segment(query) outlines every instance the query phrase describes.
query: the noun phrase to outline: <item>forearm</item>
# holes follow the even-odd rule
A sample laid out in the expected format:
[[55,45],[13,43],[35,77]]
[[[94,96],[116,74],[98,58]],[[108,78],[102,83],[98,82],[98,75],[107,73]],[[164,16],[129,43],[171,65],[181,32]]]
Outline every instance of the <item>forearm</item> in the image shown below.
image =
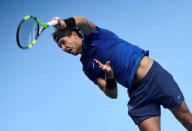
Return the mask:
[[105,80],[102,78],[98,78],[97,81],[97,83],[99,87],[105,94],[106,95],[109,97],[114,99],[117,98],[117,93],[118,95],[117,91],[117,87],[113,89],[107,89],[106,86],[106,80]]

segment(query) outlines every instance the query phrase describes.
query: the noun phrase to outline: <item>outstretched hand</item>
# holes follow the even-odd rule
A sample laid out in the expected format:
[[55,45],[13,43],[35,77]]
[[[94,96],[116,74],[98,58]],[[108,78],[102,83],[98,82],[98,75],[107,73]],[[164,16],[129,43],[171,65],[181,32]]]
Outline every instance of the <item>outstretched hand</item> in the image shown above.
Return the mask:
[[112,77],[113,76],[113,72],[110,65],[110,61],[107,61],[106,64],[102,64],[99,60],[95,59],[93,60],[98,64],[99,68],[100,68],[105,72],[107,77]]

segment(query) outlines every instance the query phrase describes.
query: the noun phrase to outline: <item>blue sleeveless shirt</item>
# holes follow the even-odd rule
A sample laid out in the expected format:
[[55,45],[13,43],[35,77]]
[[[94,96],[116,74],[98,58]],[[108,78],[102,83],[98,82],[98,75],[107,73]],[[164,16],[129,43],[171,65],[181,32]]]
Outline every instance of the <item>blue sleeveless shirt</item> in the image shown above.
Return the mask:
[[149,51],[146,51],[133,44],[129,43],[122,39],[112,32],[108,30],[97,27],[97,32],[95,32],[89,35],[83,37],[82,43],[83,43],[82,47],[83,51],[83,53],[80,59],[83,65],[83,70],[87,77],[96,84],[97,82],[97,78],[100,77],[105,79],[105,75],[104,71],[102,71],[94,61],[93,59],[97,59],[98,60],[103,64],[104,64],[108,61],[112,61],[110,65],[113,71],[115,78],[116,81],[125,87],[129,89],[131,87],[134,76],[136,72],[141,59],[145,56],[149,56]]

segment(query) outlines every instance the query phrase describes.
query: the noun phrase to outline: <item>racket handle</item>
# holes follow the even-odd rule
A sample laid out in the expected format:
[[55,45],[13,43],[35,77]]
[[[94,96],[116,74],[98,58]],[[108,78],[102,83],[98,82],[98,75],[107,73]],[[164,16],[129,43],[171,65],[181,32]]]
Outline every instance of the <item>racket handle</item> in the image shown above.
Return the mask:
[[59,23],[58,22],[59,17],[55,17],[56,19],[47,23],[49,26],[53,26]]

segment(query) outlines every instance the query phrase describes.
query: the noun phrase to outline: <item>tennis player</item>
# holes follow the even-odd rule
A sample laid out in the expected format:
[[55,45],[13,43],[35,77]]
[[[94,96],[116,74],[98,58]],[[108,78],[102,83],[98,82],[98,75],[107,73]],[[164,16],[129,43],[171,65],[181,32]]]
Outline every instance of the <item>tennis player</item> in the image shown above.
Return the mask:
[[160,107],[161,104],[164,108],[168,108],[186,129],[192,131],[192,115],[189,110],[184,100],[184,97],[176,82],[173,78],[171,74],[164,69],[160,64],[149,57],[149,50],[144,50],[139,47],[128,42],[118,37],[117,35],[110,31],[99,27],[90,21],[83,17],[72,17],[63,20],[59,19],[58,24],[54,33],[53,34],[53,38],[57,43],[60,48],[64,51],[73,55],[81,54],[80,60],[83,66],[83,70],[86,76],[92,81],[109,97],[114,99],[117,98],[117,82],[126,88],[127,88],[130,99],[128,103],[128,113],[134,122],[138,126],[141,131],[160,131],[160,118],[161,114]]

